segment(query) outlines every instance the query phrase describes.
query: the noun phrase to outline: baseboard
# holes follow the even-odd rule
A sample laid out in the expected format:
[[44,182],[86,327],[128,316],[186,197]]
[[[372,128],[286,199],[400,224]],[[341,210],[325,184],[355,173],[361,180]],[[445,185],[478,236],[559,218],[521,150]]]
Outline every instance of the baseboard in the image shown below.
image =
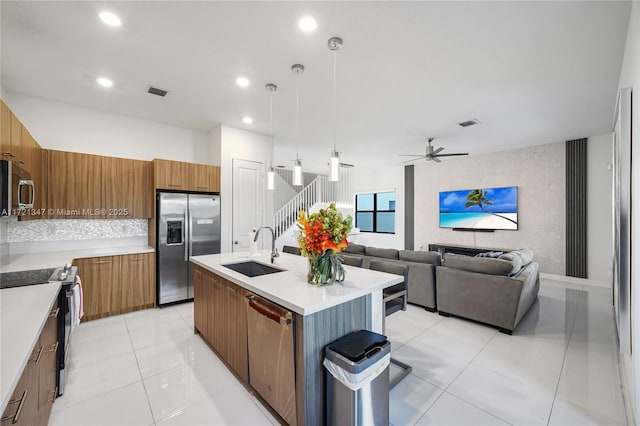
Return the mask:
[[540,273],[540,277],[552,280],[592,287],[605,288],[612,288],[609,282],[581,278],[545,273]]

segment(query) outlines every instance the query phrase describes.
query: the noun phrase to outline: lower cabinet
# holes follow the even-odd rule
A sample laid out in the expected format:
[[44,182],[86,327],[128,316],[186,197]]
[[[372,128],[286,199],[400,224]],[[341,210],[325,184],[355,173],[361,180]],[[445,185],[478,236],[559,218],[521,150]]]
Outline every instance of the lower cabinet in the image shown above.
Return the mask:
[[58,345],[57,322],[59,310],[56,302],[34,347],[31,354],[1,419],[3,424],[35,426],[48,424],[52,406],[57,393],[56,382],[56,356]]
[[81,278],[83,288],[84,314],[83,321],[86,321],[152,307],[155,305],[155,253],[142,253],[118,256],[108,256],[78,259],[73,262],[78,268],[78,274]]
[[194,315],[195,327],[204,339],[227,363],[232,370],[243,380],[248,381],[247,331],[246,324],[246,313],[244,299],[248,292],[243,288],[206,270],[195,265],[194,286]]

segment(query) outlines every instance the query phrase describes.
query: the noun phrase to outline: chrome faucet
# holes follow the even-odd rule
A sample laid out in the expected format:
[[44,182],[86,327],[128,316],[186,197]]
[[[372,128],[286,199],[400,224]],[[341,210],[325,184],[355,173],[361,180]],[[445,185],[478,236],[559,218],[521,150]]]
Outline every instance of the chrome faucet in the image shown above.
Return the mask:
[[275,233],[273,229],[271,227],[267,226],[263,226],[259,228],[258,228],[255,235],[254,240],[254,242],[257,242],[260,233],[262,229],[267,229],[271,232],[272,240],[271,262],[273,265],[275,257],[279,257],[279,254],[275,246]]

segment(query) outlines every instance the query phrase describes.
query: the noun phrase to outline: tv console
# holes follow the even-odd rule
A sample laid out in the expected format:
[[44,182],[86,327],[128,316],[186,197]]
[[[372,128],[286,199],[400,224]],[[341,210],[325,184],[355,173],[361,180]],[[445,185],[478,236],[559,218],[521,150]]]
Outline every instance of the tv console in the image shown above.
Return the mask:
[[511,249],[489,248],[471,247],[440,244],[429,244],[428,247],[429,251],[433,251],[438,252],[441,256],[447,253],[462,254],[460,255],[474,256],[480,253],[483,253],[491,251],[498,251],[507,252],[512,251]]

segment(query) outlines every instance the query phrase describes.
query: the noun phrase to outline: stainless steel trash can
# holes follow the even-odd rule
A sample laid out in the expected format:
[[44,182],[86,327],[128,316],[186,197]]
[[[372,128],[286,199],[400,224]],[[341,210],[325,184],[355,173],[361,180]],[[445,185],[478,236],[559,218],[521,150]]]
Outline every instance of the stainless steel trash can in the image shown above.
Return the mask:
[[342,426],[389,425],[389,377],[390,343],[385,336],[366,330],[360,330],[349,334],[325,347],[325,356],[324,365],[326,369],[326,421],[328,425]]

